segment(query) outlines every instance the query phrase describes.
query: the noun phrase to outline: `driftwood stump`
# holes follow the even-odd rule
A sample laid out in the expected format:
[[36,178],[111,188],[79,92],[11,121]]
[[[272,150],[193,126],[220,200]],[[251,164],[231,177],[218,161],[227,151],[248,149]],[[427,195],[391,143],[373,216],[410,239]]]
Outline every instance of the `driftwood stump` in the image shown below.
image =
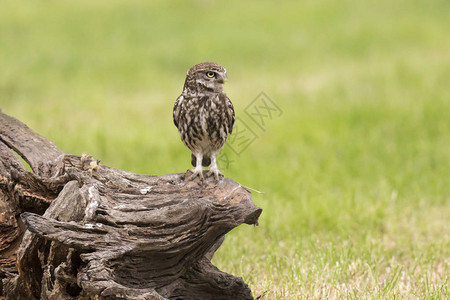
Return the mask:
[[[243,223],[255,225],[262,210],[254,205],[250,192],[229,178],[223,178],[217,185],[212,181],[202,185],[199,181],[185,180],[185,174],[174,174],[158,176],[139,175],[101,165],[90,156],[65,155],[50,141],[37,134],[18,120],[0,112],[0,298],[15,299],[253,299],[251,292],[243,280],[218,270],[209,260],[221,244],[226,233]],[[32,167],[33,172],[27,171],[14,151]]]

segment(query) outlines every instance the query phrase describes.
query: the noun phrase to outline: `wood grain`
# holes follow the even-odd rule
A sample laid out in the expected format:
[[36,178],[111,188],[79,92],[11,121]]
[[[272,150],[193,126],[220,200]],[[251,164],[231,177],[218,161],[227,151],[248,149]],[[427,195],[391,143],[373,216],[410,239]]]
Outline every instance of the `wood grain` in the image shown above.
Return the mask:
[[[254,205],[250,192],[230,178],[223,178],[217,184],[212,177],[204,182],[187,180],[185,174],[151,175],[135,174],[102,165],[90,156],[65,155],[51,142],[40,136],[16,119],[0,113],[0,280],[0,298],[13,299],[253,299],[250,289],[242,279],[223,272],[211,264],[211,258],[222,243],[227,232],[243,223],[256,225],[262,210]],[[27,172],[11,149],[16,151],[32,166],[33,172]]]

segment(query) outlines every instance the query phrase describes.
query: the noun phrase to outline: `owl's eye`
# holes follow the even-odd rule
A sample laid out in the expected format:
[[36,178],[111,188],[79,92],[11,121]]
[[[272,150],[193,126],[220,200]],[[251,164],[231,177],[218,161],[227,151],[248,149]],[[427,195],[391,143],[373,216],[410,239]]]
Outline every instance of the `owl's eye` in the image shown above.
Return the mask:
[[206,73],[207,77],[212,78],[215,76],[215,73],[211,71],[210,71]]

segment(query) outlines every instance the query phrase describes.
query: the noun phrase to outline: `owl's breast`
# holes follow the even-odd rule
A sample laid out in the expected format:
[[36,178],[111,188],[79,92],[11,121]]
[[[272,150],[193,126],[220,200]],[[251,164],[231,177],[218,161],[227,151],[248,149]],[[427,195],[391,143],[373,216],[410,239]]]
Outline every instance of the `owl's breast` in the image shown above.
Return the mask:
[[198,97],[185,97],[180,110],[178,126],[181,138],[188,148],[192,150],[200,150],[203,152],[212,152],[220,150],[223,146],[227,138],[228,119],[225,111],[226,107],[221,102],[217,95],[210,95]]

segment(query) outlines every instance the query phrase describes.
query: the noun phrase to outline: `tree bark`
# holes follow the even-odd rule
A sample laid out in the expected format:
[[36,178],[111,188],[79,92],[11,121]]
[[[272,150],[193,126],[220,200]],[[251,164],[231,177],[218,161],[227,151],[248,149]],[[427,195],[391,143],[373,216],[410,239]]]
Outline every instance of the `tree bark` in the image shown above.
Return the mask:
[[[223,178],[217,183],[211,178],[202,184],[199,180],[189,181],[184,173],[155,176],[134,174],[102,165],[90,156],[65,155],[52,142],[37,134],[18,120],[0,112],[0,298],[13,299],[238,299],[253,299],[250,289],[242,279],[223,272],[211,264],[211,258],[222,242],[226,233],[243,223],[256,225],[262,209],[255,206],[249,191],[229,178]],[[30,166],[34,172],[28,172],[16,154],[23,158]]]

